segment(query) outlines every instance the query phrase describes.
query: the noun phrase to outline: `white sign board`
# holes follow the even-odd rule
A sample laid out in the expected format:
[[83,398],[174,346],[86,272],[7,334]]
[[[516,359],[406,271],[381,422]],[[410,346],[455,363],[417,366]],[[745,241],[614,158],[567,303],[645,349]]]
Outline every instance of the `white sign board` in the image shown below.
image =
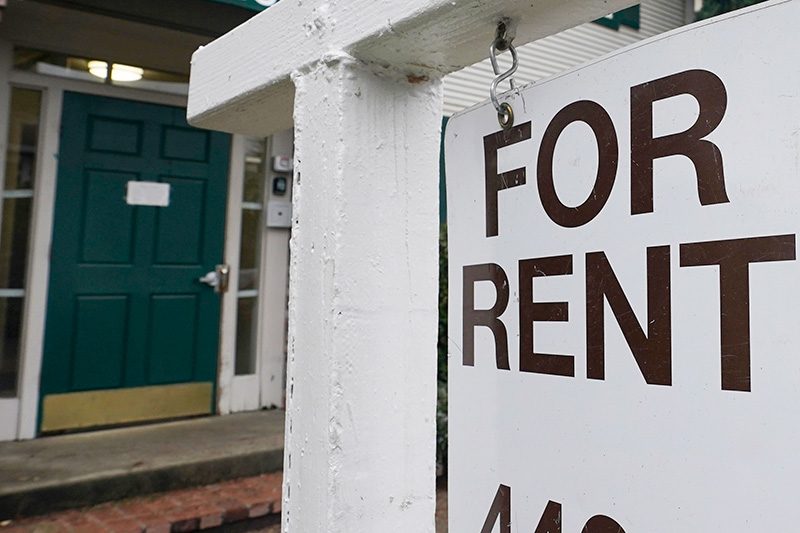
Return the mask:
[[140,205],[145,206],[168,207],[170,199],[170,184],[157,182],[135,181],[127,181],[127,187],[126,202],[130,205]]
[[451,118],[445,136],[449,229],[449,516],[451,532],[612,533],[795,531],[800,523],[800,266],[796,258],[796,235],[800,227],[800,0],[770,3],[660,36],[554,78],[534,84],[507,98],[516,115],[513,129],[502,131],[490,102]]

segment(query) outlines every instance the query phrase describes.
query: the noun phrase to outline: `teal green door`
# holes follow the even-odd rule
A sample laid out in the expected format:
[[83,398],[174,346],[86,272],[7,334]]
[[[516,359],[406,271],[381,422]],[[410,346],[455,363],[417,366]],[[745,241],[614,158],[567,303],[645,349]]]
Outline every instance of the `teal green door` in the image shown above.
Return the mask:
[[[66,92],[64,97],[41,388],[41,431],[49,431],[125,423],[211,412],[217,365],[219,325],[219,295],[197,279],[222,262],[226,192],[230,142],[228,135],[191,128],[185,121],[185,109]],[[156,206],[129,200],[126,195],[130,182],[153,182],[169,185],[168,206]]]

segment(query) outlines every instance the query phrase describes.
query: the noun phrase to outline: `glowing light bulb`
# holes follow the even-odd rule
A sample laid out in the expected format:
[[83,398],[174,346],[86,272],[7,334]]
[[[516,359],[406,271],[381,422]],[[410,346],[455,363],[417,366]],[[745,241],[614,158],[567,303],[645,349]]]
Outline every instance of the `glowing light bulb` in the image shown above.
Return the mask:
[[[133,82],[142,79],[144,71],[142,68],[129,65],[114,63],[111,68],[111,80],[121,82]],[[104,61],[94,60],[88,62],[87,66],[90,73],[99,78],[106,79],[108,76],[108,63]]]
[[107,70],[108,64],[104,61],[93,60],[88,62],[87,66],[90,73],[91,74],[99,78],[105,79],[107,76]]
[[142,68],[129,65],[119,64],[115,63],[112,65],[111,76],[112,81],[131,82],[141,80],[143,76],[144,71]]

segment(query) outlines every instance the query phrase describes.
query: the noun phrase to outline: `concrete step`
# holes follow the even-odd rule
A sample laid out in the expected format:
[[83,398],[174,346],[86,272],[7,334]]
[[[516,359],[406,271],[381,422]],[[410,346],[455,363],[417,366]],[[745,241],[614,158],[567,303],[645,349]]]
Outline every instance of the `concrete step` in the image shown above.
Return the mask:
[[284,411],[273,410],[224,416],[216,416],[173,422],[60,436],[46,437],[29,441],[0,443],[0,520],[89,506],[153,493],[170,491],[280,471],[283,464]]

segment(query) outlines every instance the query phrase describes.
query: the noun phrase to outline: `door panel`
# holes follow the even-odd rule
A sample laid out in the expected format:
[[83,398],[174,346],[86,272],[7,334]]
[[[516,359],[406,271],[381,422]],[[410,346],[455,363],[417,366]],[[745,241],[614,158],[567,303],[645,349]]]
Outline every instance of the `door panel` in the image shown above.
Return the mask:
[[[170,408],[120,409],[114,402],[136,402],[136,392],[115,396],[113,390],[141,388],[143,402],[191,390],[191,414],[211,411],[217,359],[219,322],[219,295],[196,280],[222,260],[225,203],[230,136],[188,127],[184,109],[65,92],[63,112],[41,390],[43,398],[42,431],[133,421],[115,418],[114,411],[138,413],[140,419],[176,416],[175,406],[184,400],[176,400]],[[158,182],[170,185],[169,206],[128,205],[125,194],[130,181]],[[95,414],[64,421],[71,400],[84,408],[101,396],[104,400]],[[153,386],[173,386],[172,392],[154,391]],[[58,422],[48,421],[48,410],[58,414]],[[209,384],[203,387],[176,387],[188,383]],[[86,396],[85,391],[106,391],[102,395]],[[200,390],[209,392],[206,400],[198,401]]]
[[157,264],[165,265],[174,264],[197,264],[202,256],[204,239],[204,227],[197,221],[204,218],[205,205],[204,200],[208,194],[205,180],[199,179],[175,177],[162,177],[159,181],[170,185],[171,198],[170,209],[157,211],[156,228],[156,245],[155,260]]
[[126,354],[126,326],[129,316],[129,297],[126,295],[76,296],[74,320],[75,339],[74,344],[72,371],[71,390],[78,391],[108,388],[115,388],[123,386],[124,372],[123,366]]
[[82,195],[81,240],[80,262],[84,264],[114,263],[119,264],[130,264],[133,256],[134,208],[115,199],[125,189],[128,181],[138,181],[138,174],[132,173],[86,170]]
[[[151,300],[150,318],[151,318],[149,361],[149,383],[156,384],[192,381],[195,348],[194,343],[197,333],[197,320],[199,308],[197,295],[152,295]],[[183,335],[175,335],[175,331],[184,331]]]

